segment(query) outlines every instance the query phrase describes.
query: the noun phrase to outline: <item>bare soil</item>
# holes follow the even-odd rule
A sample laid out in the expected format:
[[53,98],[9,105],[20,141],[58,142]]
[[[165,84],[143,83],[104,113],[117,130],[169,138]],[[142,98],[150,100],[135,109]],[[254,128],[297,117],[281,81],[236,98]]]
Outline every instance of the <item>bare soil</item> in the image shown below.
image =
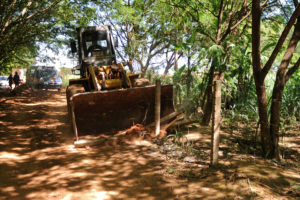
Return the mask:
[[[75,148],[73,144],[74,139],[70,122],[67,112],[65,93],[56,91],[33,90],[21,85],[14,93],[1,89],[0,94],[0,200],[5,199],[21,200],[32,199],[36,200],[49,199],[81,200],[98,199],[211,199],[300,199],[300,140],[299,131],[300,125],[293,126],[287,133],[281,144],[284,158],[281,162],[269,161],[262,158],[251,148],[253,144],[248,144],[244,137],[240,137],[241,130],[229,128],[229,124],[223,128],[220,152],[220,165],[213,168],[209,166],[209,156],[210,128],[194,124],[181,133],[173,134],[166,140],[147,140],[138,133],[138,128],[144,133],[144,129],[138,126],[126,132],[121,141],[108,142],[84,148]],[[130,131],[137,137],[130,137]]]

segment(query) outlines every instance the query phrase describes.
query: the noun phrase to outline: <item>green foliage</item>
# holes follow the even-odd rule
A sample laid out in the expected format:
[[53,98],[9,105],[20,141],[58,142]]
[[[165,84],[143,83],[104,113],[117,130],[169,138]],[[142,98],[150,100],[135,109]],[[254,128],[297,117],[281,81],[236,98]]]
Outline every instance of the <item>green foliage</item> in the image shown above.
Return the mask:
[[294,117],[300,118],[300,67],[290,79],[287,83],[285,88],[284,91],[282,99],[282,107],[281,112],[282,110],[282,115],[284,118],[289,117],[296,116]]
[[79,75],[76,75],[72,74],[72,72],[70,68],[65,67],[61,67],[60,70],[60,75],[62,76],[62,80],[63,84],[62,82],[63,87],[67,87],[69,85],[69,81],[70,79],[74,79],[79,78]]
[[149,68],[149,67],[153,67],[154,57],[162,54],[170,46],[161,35],[165,23],[161,22],[159,16],[155,15],[157,3],[155,1],[149,0],[144,1],[142,0],[127,1],[119,0],[111,0],[109,1],[96,1],[95,3],[101,7],[102,11],[101,16],[98,16],[97,24],[103,24],[108,23],[112,25],[116,32],[114,33],[118,36],[120,43],[119,47],[117,50],[121,60],[125,61],[128,60],[132,60],[137,63],[136,70],[142,71],[142,76],[144,76]]
[[[2,52],[0,56],[0,70],[8,67],[9,64],[15,62],[13,61],[17,59],[21,59],[25,55],[29,55],[29,51],[32,57],[37,51],[37,46],[35,42],[38,40],[44,40],[47,34],[52,35],[53,28],[53,23],[50,21],[52,9],[59,1],[49,1],[42,0],[31,3],[33,4],[28,3],[28,4],[23,1],[17,1],[14,5],[13,1],[5,3],[4,2],[0,3],[0,7],[6,11],[1,13],[0,26],[1,31],[0,34],[1,39],[0,44],[0,51]],[[49,20],[48,23],[45,21]]]
[[186,144],[182,141],[185,139],[186,139],[185,134],[185,132],[175,130],[175,133],[173,134],[168,135],[167,138],[167,139],[169,138],[173,138],[173,142],[177,145],[179,146],[183,146]]
[[26,47],[19,47],[21,48],[17,50],[19,51],[15,51],[10,54],[10,58],[4,59],[2,61],[2,65],[0,68],[0,73],[3,74],[9,74],[13,68],[26,68],[30,66],[30,65],[34,63],[34,61],[33,56],[34,58],[37,54],[36,50],[33,49],[31,50]]
[[217,59],[218,63],[217,61],[218,65],[221,65],[222,61],[222,58],[225,52],[223,49],[223,47],[219,45],[212,45],[212,46],[208,48],[208,54],[209,56],[214,58]]
[[291,187],[298,191],[300,191],[300,184],[295,182],[291,182],[290,185]]
[[[191,71],[191,75],[189,76],[188,70],[186,65],[184,65],[178,69],[173,75],[173,82],[174,88],[178,88],[177,94],[181,99],[179,101],[183,103],[178,107],[185,110],[186,115],[188,115],[192,114],[196,112],[200,102],[199,100],[200,98],[203,94],[205,90],[207,84],[205,80],[206,74],[207,73],[200,72],[200,69],[204,66],[200,65],[198,66],[194,66],[189,70]],[[188,97],[187,90],[187,81],[191,81],[192,84],[190,86],[190,93]]]
[[[174,83],[174,88],[178,88],[178,95],[182,104],[187,113],[195,112],[200,106],[208,81],[208,69],[211,65],[215,66],[217,71],[225,71],[222,95],[222,108],[229,111],[229,118],[250,121],[258,121],[256,93],[252,70],[251,43],[251,27],[248,21],[242,21],[237,28],[228,30],[228,26],[236,23],[250,11],[252,1],[248,1],[248,6],[244,8],[234,0],[223,1],[226,5],[223,11],[224,16],[218,25],[221,0],[210,1],[206,0],[197,1],[169,0],[154,1],[150,0],[134,0],[130,1],[118,0],[81,0],[75,1],[71,0],[57,1],[38,0],[33,3],[22,18],[21,14],[26,5],[25,1],[18,1],[14,9],[10,1],[1,1],[0,6],[2,11],[0,22],[0,38],[0,74],[9,74],[11,67],[25,67],[32,64],[39,49],[39,43],[47,44],[47,48],[56,50],[66,44],[70,38],[75,38],[75,27],[93,24],[111,24],[116,31],[114,35],[118,36],[121,49],[118,53],[123,61],[133,58],[153,84],[156,78],[163,79],[163,83]],[[286,17],[294,10],[292,1],[288,1],[283,6],[274,1],[274,4],[267,6],[264,12],[262,24],[261,51],[263,65],[269,58],[286,23]],[[287,83],[282,97],[282,117],[290,119],[300,119],[300,71],[298,70]],[[157,74],[158,68],[155,66],[167,66],[160,59],[165,52],[174,50],[175,48],[183,58],[190,57],[191,61],[190,70],[186,64],[180,67],[174,74],[163,77]],[[285,49],[283,47],[280,53],[265,81],[268,101],[271,97],[275,78],[275,72]],[[62,68],[61,71],[65,86],[72,75],[70,69]],[[39,13],[39,11],[54,3],[52,8]],[[272,12],[271,7],[275,5],[278,12]],[[38,15],[26,20],[33,13],[38,13]],[[12,24],[8,27],[4,27],[6,21]],[[296,55],[292,63],[298,60]],[[220,30],[221,36],[217,37]],[[299,47],[296,53],[300,53]],[[17,23],[12,23],[14,19]]]
[[0,55],[0,71],[6,72],[10,71],[11,67],[18,66],[26,67],[32,64],[42,43],[52,50],[57,52],[57,49],[68,42],[68,37],[73,35],[75,31],[74,27],[80,25],[87,25],[92,20],[95,15],[95,9],[89,6],[89,1],[83,0],[77,1],[63,0],[39,0],[37,1],[15,1],[1,1],[0,6],[2,11],[0,21],[0,51],[2,52]]

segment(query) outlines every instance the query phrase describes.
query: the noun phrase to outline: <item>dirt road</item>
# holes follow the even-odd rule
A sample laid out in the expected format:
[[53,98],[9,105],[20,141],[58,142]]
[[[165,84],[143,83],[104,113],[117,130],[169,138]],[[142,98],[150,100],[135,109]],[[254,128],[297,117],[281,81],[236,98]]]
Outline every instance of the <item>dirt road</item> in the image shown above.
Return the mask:
[[[295,174],[282,174],[281,169],[267,168],[263,162],[249,163],[239,163],[240,169],[237,169],[235,161],[230,162],[230,168],[222,171],[207,169],[207,162],[182,166],[167,156],[160,153],[158,145],[134,145],[100,146],[88,148],[74,148],[72,144],[73,138],[71,127],[67,114],[66,102],[64,92],[50,91],[33,91],[27,90],[21,94],[14,96],[4,95],[0,96],[0,199],[26,200],[61,199],[79,200],[100,199],[212,199],[253,199],[253,197],[262,197],[266,194],[271,195],[278,187],[270,188],[273,183],[282,178],[289,186],[289,181],[296,182],[300,180]],[[276,172],[279,177],[272,179],[262,194],[255,190],[255,183],[249,182],[256,172],[261,175],[260,180],[267,180],[263,174]],[[244,166],[243,177],[239,172]],[[282,194],[274,192],[275,198]]]
[[173,197],[171,188],[167,186],[157,173],[163,166],[161,160],[157,159],[151,148],[134,146],[100,147],[89,149],[75,149],[72,145],[73,138],[70,124],[68,120],[65,97],[63,92],[59,93],[55,91],[42,91],[30,95],[1,98],[0,132],[1,136],[0,147],[0,199],[98,199],[155,199],[159,198],[166,199]]

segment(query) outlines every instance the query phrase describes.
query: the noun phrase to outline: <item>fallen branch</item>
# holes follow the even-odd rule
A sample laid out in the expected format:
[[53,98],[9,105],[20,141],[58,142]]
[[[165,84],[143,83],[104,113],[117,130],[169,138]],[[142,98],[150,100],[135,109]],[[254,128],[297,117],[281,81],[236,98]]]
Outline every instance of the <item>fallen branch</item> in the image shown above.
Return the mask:
[[101,135],[97,137],[86,136],[89,138],[82,138],[82,137],[78,140],[74,142],[75,147],[82,147],[89,146],[93,146],[101,144],[106,143],[109,141],[114,141],[115,143],[131,141],[134,139],[139,139],[139,138],[143,139],[147,139],[145,138],[149,136],[148,135],[143,125],[139,124],[137,124],[125,130],[119,132],[113,135],[109,136],[105,136]]
[[163,126],[162,127],[160,130],[159,138],[161,139],[166,137],[167,135],[167,129],[171,127],[173,125],[180,119],[184,116],[184,113],[182,113],[179,115],[172,121],[170,123]]
[[162,127],[161,130],[165,131],[173,125],[180,119],[184,116],[184,113],[182,113],[179,115],[172,121],[168,124]]
[[[183,112],[181,111],[177,111],[175,112],[174,112],[166,116],[165,116],[160,119],[161,124],[165,123],[166,121],[170,120],[175,117],[181,114]],[[147,128],[155,126],[155,122],[153,122],[145,126]]]
[[172,126],[168,127],[168,128],[180,126],[183,126],[191,124],[198,122],[200,121],[196,119],[184,119],[184,120],[176,122],[177,123],[172,124]]
[[100,144],[108,140],[112,140],[118,138],[116,137],[111,137],[107,138],[103,138],[89,139],[82,139],[74,142],[74,145],[76,148],[81,147],[96,145]]

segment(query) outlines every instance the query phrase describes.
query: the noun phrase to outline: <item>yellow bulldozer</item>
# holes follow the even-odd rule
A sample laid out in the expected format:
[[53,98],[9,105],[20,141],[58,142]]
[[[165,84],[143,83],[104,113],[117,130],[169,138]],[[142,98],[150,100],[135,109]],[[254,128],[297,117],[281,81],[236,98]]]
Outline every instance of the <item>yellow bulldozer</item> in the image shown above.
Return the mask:
[[[115,48],[117,45],[117,41],[112,35],[112,31],[110,26],[92,26],[77,28],[77,45],[75,41],[71,41],[71,48],[73,53],[77,53],[79,64],[76,68],[80,73],[80,78],[70,80],[66,92],[69,113],[71,114],[74,133],[77,140],[82,136],[88,135],[107,134],[112,134],[119,130],[128,128],[136,123],[147,124],[154,121],[155,85],[147,85],[147,80],[139,78],[139,74],[126,73],[125,65],[131,65],[131,62],[123,62],[117,63]],[[172,85],[162,85],[161,90],[161,117],[169,114],[174,111],[173,102],[173,90]]]

